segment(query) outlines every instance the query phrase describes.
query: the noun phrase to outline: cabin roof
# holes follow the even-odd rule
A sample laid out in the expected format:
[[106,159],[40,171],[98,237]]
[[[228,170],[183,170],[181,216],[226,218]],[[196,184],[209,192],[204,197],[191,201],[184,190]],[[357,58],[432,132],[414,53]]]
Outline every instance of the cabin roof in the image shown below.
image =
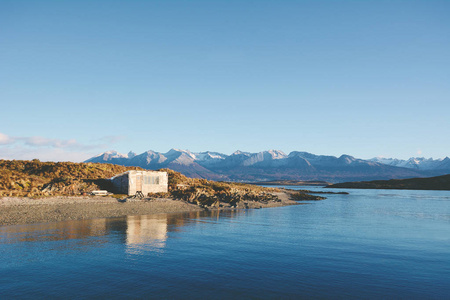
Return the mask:
[[110,178],[110,180],[112,180],[118,177],[122,176],[126,174],[135,173],[166,173],[167,175],[167,172],[163,171],[144,170],[143,170],[130,170],[116,175]]

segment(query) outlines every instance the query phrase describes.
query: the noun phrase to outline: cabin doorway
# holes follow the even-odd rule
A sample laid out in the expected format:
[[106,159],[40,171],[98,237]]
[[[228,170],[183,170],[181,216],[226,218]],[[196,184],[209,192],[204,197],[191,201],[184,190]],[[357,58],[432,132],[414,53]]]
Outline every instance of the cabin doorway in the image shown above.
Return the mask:
[[141,191],[142,193],[142,175],[137,175],[136,178],[136,191]]

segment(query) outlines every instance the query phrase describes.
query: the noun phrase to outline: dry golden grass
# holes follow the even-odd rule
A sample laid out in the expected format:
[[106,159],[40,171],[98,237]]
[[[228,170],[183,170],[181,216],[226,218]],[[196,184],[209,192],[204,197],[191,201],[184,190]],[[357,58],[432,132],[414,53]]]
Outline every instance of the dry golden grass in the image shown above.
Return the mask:
[[186,201],[203,205],[211,205],[222,202],[233,205],[240,201],[264,201],[277,200],[278,198],[271,193],[275,192],[279,192],[279,190],[275,188],[267,188],[259,186],[241,183],[225,182],[220,182],[203,179],[189,178],[177,172],[167,169],[161,169],[169,174],[169,192],[171,196],[178,199],[182,199]]
[[38,160],[27,161],[17,160],[0,160],[0,196],[23,196],[34,197],[56,195],[77,195],[101,188],[105,188],[108,184],[106,179],[128,170],[143,169],[134,167],[126,167],[108,164],[60,162],[56,163],[52,162],[41,162]]
[[[0,196],[16,196],[39,197],[61,195],[69,196],[78,195],[100,189],[112,190],[111,183],[108,179],[116,175],[129,170],[144,170],[137,167],[127,167],[109,164],[60,162],[59,163],[49,162],[11,160],[0,160]],[[223,202],[232,204],[242,200],[253,201],[263,201],[276,200],[272,193],[280,190],[241,183],[217,182],[204,179],[189,178],[177,172],[167,169],[162,169],[169,174],[169,194],[152,195],[156,197],[172,197],[203,205],[210,205],[217,202]]]

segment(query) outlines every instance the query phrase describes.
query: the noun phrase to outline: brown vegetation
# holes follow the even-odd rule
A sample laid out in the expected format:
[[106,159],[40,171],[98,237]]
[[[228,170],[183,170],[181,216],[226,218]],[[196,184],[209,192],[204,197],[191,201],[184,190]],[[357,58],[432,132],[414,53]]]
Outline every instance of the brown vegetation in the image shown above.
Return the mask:
[[89,193],[94,190],[99,189],[108,189],[109,181],[105,179],[128,170],[143,169],[134,167],[125,167],[116,165],[95,163],[47,162],[41,162],[38,160],[27,161],[15,160],[0,160],[0,196],[23,196],[32,197],[62,195],[79,195],[83,193]]
[[[92,163],[50,162],[42,162],[38,160],[28,161],[12,160],[14,161],[0,160],[0,196],[16,196],[37,197],[63,195],[67,196],[80,195],[100,189],[113,190],[108,179],[127,170],[143,170],[136,167],[127,167],[109,164]],[[171,197],[202,205],[212,205],[222,202],[234,205],[240,201],[276,201],[277,197],[270,193],[278,189],[265,188],[246,184],[218,182],[203,179],[189,178],[177,172],[167,169],[162,169],[169,174],[169,193],[151,195],[155,197]]]
[[[41,162],[37,160],[29,161],[9,160],[0,160],[0,196],[36,197],[57,196],[72,196],[88,194],[94,190],[102,189],[112,191],[113,187],[108,179],[116,175],[129,170],[144,170],[137,167],[127,167],[109,164],[92,163],[50,162]],[[281,201],[277,196],[281,191],[276,188],[268,188],[249,184],[225,182],[219,182],[203,179],[189,178],[179,173],[169,169],[161,169],[169,174],[168,193],[161,193],[148,195],[152,198],[172,198],[182,200],[205,207],[245,207],[252,206],[259,207],[258,203],[268,204]],[[322,199],[322,197],[313,196],[304,192],[289,192],[295,200],[315,200]],[[122,199],[125,195],[120,195]]]
[[248,184],[225,182],[218,182],[204,179],[190,178],[169,169],[160,170],[168,172],[169,176],[169,192],[172,197],[205,206],[214,206],[219,207],[224,205],[237,206],[238,202],[251,201],[263,202],[274,201],[276,202],[280,200],[272,193],[279,191],[278,189],[262,187]]

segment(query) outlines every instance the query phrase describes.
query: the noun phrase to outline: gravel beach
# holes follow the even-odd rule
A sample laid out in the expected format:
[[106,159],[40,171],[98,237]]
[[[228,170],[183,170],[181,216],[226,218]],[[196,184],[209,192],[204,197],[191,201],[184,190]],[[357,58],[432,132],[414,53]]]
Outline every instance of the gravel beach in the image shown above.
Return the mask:
[[[182,201],[163,198],[155,199],[127,199],[124,203],[113,197],[90,196],[76,197],[64,197],[61,196],[36,199],[23,197],[6,197],[0,198],[0,226],[7,225],[38,223],[43,223],[70,220],[76,220],[126,216],[131,215],[141,215],[161,213],[172,213],[181,212],[200,211],[204,209],[196,205]],[[258,202],[248,202],[246,206],[238,206],[237,209],[246,208],[261,208],[282,206],[299,204],[297,202],[290,200],[288,195],[284,193],[276,193],[282,202],[270,202],[265,204]]]

